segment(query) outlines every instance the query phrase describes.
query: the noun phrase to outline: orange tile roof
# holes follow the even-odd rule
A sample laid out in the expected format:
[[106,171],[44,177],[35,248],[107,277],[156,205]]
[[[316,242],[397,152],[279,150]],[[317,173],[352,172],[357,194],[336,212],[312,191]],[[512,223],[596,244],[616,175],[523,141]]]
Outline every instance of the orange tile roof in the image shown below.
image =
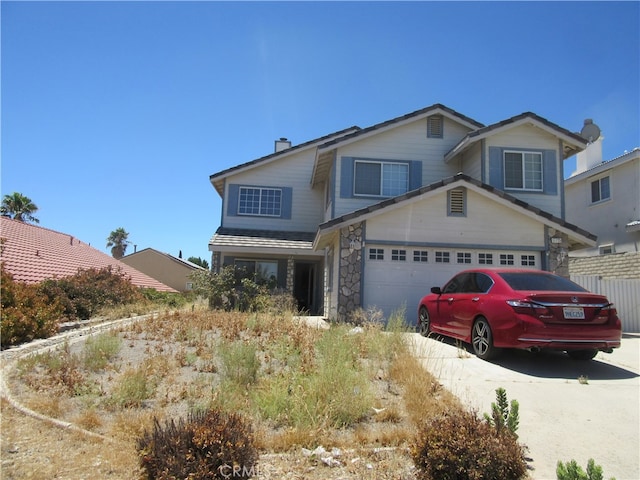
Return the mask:
[[118,260],[69,235],[38,226],[21,222],[5,217],[0,217],[0,258],[6,271],[10,273],[17,282],[36,283],[46,279],[61,278],[74,275],[81,269],[112,267],[114,271],[119,269],[128,276],[133,284],[140,287],[153,288],[159,291],[175,292],[176,290],[146,275]]

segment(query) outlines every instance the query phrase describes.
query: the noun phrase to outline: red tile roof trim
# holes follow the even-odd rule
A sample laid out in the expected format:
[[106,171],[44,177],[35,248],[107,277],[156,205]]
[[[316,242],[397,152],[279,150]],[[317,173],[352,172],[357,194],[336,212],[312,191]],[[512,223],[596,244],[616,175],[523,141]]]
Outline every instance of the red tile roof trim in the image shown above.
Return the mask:
[[5,217],[0,217],[0,258],[6,271],[10,273],[16,281],[27,283],[37,283],[47,279],[61,278],[74,275],[81,269],[99,269],[111,266],[114,271],[120,271],[130,278],[131,282],[138,287],[153,288],[159,291],[176,292],[174,289],[148,276],[70,235],[58,232],[45,228],[21,222]]

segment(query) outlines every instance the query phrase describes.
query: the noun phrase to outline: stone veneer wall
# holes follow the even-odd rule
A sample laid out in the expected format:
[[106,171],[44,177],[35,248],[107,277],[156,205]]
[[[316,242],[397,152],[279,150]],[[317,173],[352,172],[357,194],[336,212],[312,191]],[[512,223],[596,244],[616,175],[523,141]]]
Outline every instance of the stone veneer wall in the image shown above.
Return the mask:
[[[553,236],[549,238],[548,251],[548,270],[553,273],[562,277],[569,278],[569,249],[568,236],[565,234],[557,231]],[[558,239],[558,244],[553,240]]]
[[571,275],[596,275],[603,278],[618,279],[640,279],[640,252],[629,252],[625,253],[601,255],[586,257],[569,257],[569,269]]
[[345,228],[341,229],[340,234],[339,282],[338,303],[337,313],[339,319],[348,319],[353,311],[361,306],[361,282],[362,248],[363,224],[359,223]]

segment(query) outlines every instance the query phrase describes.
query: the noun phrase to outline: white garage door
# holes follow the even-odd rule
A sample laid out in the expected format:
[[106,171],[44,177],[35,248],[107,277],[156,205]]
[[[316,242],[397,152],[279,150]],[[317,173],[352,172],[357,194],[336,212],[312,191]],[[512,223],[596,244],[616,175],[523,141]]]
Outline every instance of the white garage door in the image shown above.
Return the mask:
[[484,250],[462,250],[438,248],[398,247],[368,245],[364,253],[364,279],[363,308],[379,308],[387,317],[404,306],[406,310],[405,317],[409,325],[416,322],[418,301],[430,291],[431,286],[442,286],[455,274],[466,269],[475,268],[507,267],[541,269],[541,252]]

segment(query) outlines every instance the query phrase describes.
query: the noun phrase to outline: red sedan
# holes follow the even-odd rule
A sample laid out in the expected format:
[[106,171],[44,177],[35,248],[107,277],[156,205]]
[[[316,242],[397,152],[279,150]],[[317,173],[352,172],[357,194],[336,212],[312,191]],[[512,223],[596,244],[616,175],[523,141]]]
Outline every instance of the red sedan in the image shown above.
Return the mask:
[[421,299],[418,309],[418,331],[424,336],[434,333],[461,340],[471,344],[476,355],[485,360],[494,357],[501,347],[533,350],[550,349],[565,351],[573,358],[580,360],[591,360],[599,351],[610,352],[621,345],[621,323],[614,307],[605,296],[591,293],[568,279],[543,271],[512,269],[480,269],[461,272],[452,278],[443,288],[433,286],[431,293]]

